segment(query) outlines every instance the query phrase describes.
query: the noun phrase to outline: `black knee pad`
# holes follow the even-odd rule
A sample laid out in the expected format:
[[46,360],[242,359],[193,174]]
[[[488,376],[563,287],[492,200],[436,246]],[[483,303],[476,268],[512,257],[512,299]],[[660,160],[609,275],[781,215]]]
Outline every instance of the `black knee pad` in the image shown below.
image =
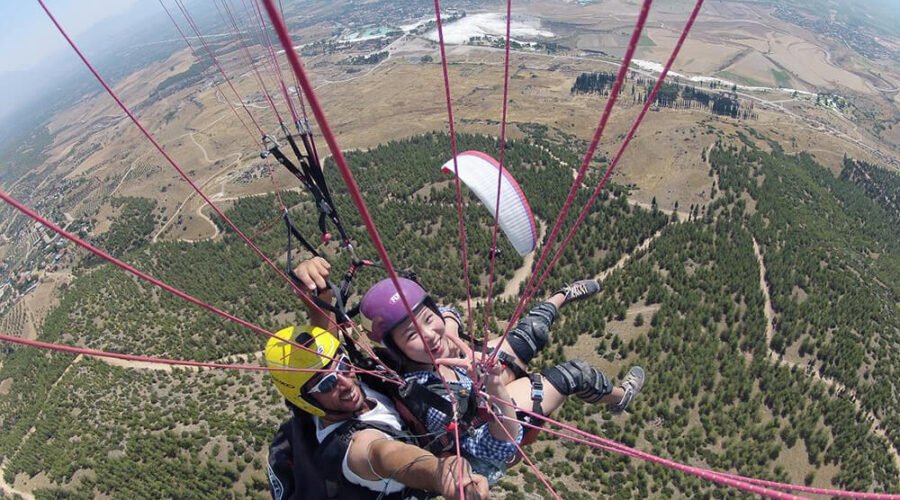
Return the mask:
[[536,318],[528,317],[519,322],[515,329],[511,331],[507,339],[511,348],[516,355],[523,363],[528,364],[536,353],[544,349],[549,341],[549,327],[547,323]]
[[542,374],[562,395],[569,396],[575,394],[581,399],[589,403],[595,403],[612,392],[613,387],[608,378],[600,371],[581,360],[569,360],[554,367],[543,370]]

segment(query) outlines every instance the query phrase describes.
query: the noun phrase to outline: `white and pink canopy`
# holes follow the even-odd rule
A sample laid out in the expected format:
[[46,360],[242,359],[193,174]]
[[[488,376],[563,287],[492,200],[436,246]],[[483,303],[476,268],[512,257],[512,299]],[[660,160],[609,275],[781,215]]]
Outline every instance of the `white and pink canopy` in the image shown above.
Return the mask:
[[[499,226],[517,252],[523,256],[535,250],[537,235],[533,215],[524,193],[509,171],[504,168],[500,182],[499,215]],[[495,159],[484,153],[476,151],[466,151],[457,155],[458,178],[473,192],[490,212],[492,217],[496,213],[497,201],[497,187],[500,165]],[[442,172],[454,174],[454,162],[452,158],[441,167]]]

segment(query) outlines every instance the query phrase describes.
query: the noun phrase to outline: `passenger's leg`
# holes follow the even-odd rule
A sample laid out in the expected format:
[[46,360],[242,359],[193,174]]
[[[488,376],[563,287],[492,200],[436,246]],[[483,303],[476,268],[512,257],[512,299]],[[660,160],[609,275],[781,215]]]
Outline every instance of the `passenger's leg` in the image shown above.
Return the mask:
[[618,412],[624,411],[642,388],[644,381],[644,370],[638,366],[632,367],[619,387],[614,387],[607,377],[597,369],[580,360],[571,360],[546,370],[541,373],[558,392],[567,396],[574,394],[584,401],[593,404],[602,403],[608,405],[611,411]]
[[[515,380],[506,386],[507,391],[512,399],[518,407],[531,411],[533,410],[532,392],[532,380],[528,377]],[[557,389],[544,377],[540,376],[542,386],[542,398],[540,402],[541,410],[542,415],[548,416],[557,409],[565,402],[566,396]]]
[[549,300],[540,304],[529,311],[525,318],[521,319],[500,346],[500,338],[488,341],[488,347],[495,349],[499,348],[502,353],[498,356],[500,361],[506,368],[502,375],[504,383],[508,384],[514,380],[521,378],[527,373],[528,365],[535,355],[546,347],[549,340],[549,328],[559,315],[557,301],[562,295],[556,294]]
[[[549,341],[549,329],[558,317],[560,308],[565,304],[587,298],[596,294],[601,290],[600,283],[592,279],[588,279],[575,282],[560,289],[550,296],[546,301],[531,309],[509,334],[499,349],[506,354],[501,356],[501,362],[507,367],[503,375],[504,382],[508,383],[515,379],[523,377],[527,370],[528,365],[535,355],[544,349]],[[500,343],[499,338],[488,342],[488,347],[496,349]]]

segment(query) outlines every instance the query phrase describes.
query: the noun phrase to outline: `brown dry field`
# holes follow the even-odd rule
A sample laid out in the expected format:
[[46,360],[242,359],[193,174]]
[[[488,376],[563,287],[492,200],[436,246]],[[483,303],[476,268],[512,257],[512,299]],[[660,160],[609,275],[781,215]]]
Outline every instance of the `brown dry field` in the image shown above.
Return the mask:
[[[439,64],[417,64],[422,55],[440,56],[434,44],[410,37],[392,47],[391,59],[374,69],[348,75],[331,63],[335,58],[316,57],[306,61],[339,143],[346,149],[370,147],[384,141],[447,128]],[[674,68],[679,71],[712,75],[723,71],[748,81],[775,86],[773,70],[785,70],[800,88],[836,86],[863,93],[876,91],[856,72],[858,64],[836,67],[834,49],[809,33],[774,18],[761,8],[727,2],[707,5]],[[116,194],[155,197],[170,217],[194,218],[202,202],[103,94],[86,99],[56,117],[49,128],[60,133],[51,153],[70,177],[85,175],[123,181]],[[251,169],[258,146],[226,104],[226,98],[206,83],[150,105],[139,112],[139,117],[163,145],[207,193],[224,199],[273,190],[265,178],[246,183],[234,182],[244,166]],[[618,181],[636,184],[642,202],[656,196],[661,205],[706,202],[711,184],[698,153],[715,139],[696,126],[702,122],[730,132],[742,126],[704,113],[663,111],[649,115],[619,168]],[[606,100],[593,97],[572,97],[568,90],[578,72],[615,69],[610,63],[582,58],[515,53],[510,88],[509,121],[541,123],[588,140]],[[502,52],[485,48],[449,47],[450,73],[458,131],[497,134],[502,94]],[[630,2],[609,2],[585,7],[531,2],[520,7],[522,12],[542,17],[549,22],[565,22],[581,33],[559,33],[587,47],[602,40],[623,48],[636,10]],[[807,150],[834,169],[845,152],[868,159],[876,141],[845,118],[795,102],[791,111],[820,120],[848,136],[843,138],[795,126],[785,148],[791,151]],[[689,2],[673,2],[652,13],[647,35],[655,45],[641,47],[638,58],[664,61],[681,28]],[[115,87],[130,105],[138,104],[159,82],[190,67],[192,56],[182,51],[123,80]],[[264,127],[275,122],[257,91],[255,80],[232,52],[221,60],[242,96],[252,96],[251,112]],[[600,150],[611,154],[638,109],[629,102],[620,104],[612,117]],[[745,123],[762,132],[782,136],[783,113],[760,111],[759,121]],[[213,235],[210,224],[194,223],[189,231],[167,227],[166,237],[202,238]],[[100,146],[76,164],[65,160],[96,143]],[[278,184],[292,185],[293,178],[278,168]],[[236,110],[247,126],[254,129],[243,110]],[[322,36],[319,28],[297,37]],[[768,95],[764,98],[790,100],[788,95]],[[231,103],[235,101],[225,85],[220,85]]]

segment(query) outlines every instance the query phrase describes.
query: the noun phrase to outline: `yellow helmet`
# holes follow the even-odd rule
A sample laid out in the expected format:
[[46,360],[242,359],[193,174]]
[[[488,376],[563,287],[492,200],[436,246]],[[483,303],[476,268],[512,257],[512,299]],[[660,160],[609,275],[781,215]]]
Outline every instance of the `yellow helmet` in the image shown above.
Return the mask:
[[[276,368],[289,368],[314,370],[326,367],[338,353],[340,342],[336,337],[324,329],[313,326],[291,327],[278,331],[267,343],[265,353],[267,365],[271,368],[270,374],[277,389],[288,401],[302,410],[316,416],[325,416],[325,411],[315,401],[304,396],[303,386],[319,372],[313,371],[281,371]],[[308,349],[300,349],[296,344],[302,345]]]

